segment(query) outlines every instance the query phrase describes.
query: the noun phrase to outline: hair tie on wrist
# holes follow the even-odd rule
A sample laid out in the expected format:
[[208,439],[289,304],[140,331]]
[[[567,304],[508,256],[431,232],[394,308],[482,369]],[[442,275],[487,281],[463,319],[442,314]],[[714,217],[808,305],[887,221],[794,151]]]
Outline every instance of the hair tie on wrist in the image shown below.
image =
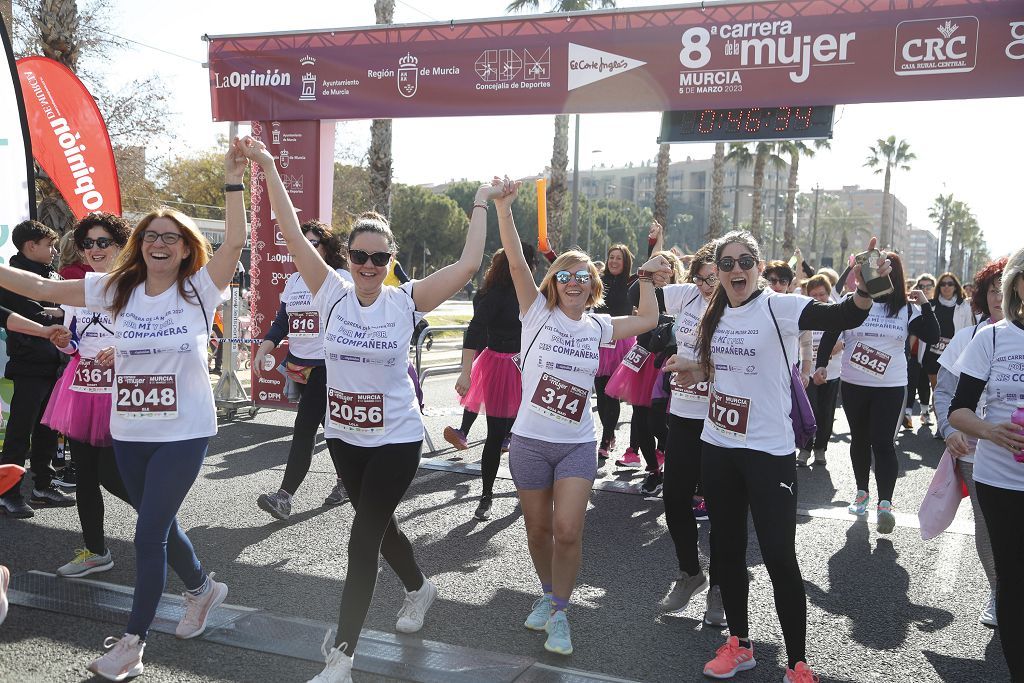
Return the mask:
[[485,203],[474,203],[473,207],[474,209],[479,208],[481,208],[485,210],[487,209],[487,204]]
[[225,183],[223,188],[225,192],[244,191],[244,185],[241,183],[234,183],[236,184],[229,183]]

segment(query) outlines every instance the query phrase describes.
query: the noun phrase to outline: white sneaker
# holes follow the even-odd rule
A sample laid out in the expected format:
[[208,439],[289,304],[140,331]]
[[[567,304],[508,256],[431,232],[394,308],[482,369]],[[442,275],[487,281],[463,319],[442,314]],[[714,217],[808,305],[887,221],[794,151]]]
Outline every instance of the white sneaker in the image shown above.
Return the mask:
[[87,667],[89,671],[109,681],[122,681],[130,677],[134,677],[142,674],[144,669],[142,659],[145,643],[140,641],[138,636],[126,634],[119,639],[115,637],[109,637],[105,639],[104,646],[108,651],[100,657],[92,661]]
[[352,683],[351,673],[354,659],[345,653],[342,648],[347,648],[347,643],[343,643],[340,647],[329,648],[328,644],[331,638],[332,632],[329,628],[321,648],[326,660],[326,667],[317,675],[306,683]]
[[925,426],[928,426],[932,424],[932,420],[930,410],[927,409],[922,411],[920,418],[921,424]]
[[399,612],[395,630],[404,633],[414,633],[420,630],[423,626],[425,615],[437,596],[437,587],[425,576],[422,587],[418,591],[407,592],[403,605]]
[[996,596],[994,592],[991,592],[987,605],[981,612],[979,616],[979,623],[991,628],[996,628],[998,625],[997,617]]
[[8,610],[8,604],[7,592],[10,581],[10,571],[6,566],[0,565],[0,624],[2,624],[6,618]]
[[197,596],[187,591],[182,594],[185,599],[185,612],[176,628],[175,636],[181,639],[189,639],[201,635],[205,630],[209,613],[222,603],[228,594],[228,587],[223,583],[217,582],[212,578],[216,575],[211,572],[208,576],[209,588],[203,593]]
[[82,577],[91,574],[106,571],[113,568],[114,564],[109,549],[102,555],[95,554],[87,549],[79,549],[74,559],[58,568],[56,574],[61,577]]

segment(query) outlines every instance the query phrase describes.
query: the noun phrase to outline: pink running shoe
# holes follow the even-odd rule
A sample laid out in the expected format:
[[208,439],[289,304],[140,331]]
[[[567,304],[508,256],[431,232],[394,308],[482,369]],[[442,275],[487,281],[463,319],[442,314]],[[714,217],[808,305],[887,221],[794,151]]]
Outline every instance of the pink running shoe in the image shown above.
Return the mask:
[[820,683],[820,678],[811,669],[806,663],[801,661],[797,663],[794,669],[787,669],[783,681],[785,683]]
[[658,463],[659,469],[663,471],[665,462],[665,455],[664,451],[660,450],[655,450],[656,458]]
[[630,446],[620,458],[616,460],[616,465],[620,467],[636,468],[640,466],[641,460],[639,454]]
[[228,588],[225,584],[214,580],[215,573],[208,574],[209,588],[203,593],[197,596],[186,591],[182,594],[185,599],[185,611],[176,628],[175,636],[181,639],[189,639],[201,635],[205,630],[209,613],[222,603],[228,594]]
[[104,640],[104,647],[108,650],[104,655],[94,660],[87,666],[88,670],[104,679],[111,681],[122,681],[128,678],[141,675],[144,670],[142,659],[145,643],[140,641],[139,636],[125,634],[122,638],[109,637]]
[[466,435],[460,430],[447,425],[443,432],[443,438],[458,450],[464,450],[468,449],[468,441]]
[[756,664],[753,653],[752,647],[741,647],[737,636],[730,636],[725,644],[716,650],[716,657],[705,665],[703,672],[705,676],[717,679],[725,679],[732,678],[736,673],[754,668]]

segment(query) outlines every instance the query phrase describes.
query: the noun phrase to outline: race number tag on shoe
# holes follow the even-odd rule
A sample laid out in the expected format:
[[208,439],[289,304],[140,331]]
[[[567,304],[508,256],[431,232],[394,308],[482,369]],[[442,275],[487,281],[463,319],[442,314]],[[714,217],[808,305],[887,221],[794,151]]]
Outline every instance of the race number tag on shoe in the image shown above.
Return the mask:
[[701,382],[695,385],[685,386],[677,382],[676,374],[673,372],[671,381],[672,397],[681,400],[700,402],[707,402],[709,398],[709,382]]
[[163,374],[159,375],[115,375],[115,408],[118,415],[131,419],[175,419],[178,415],[178,405],[176,383],[176,374]]
[[583,388],[543,372],[528,408],[541,415],[557,421],[569,424],[580,424],[585,411],[590,409],[589,398],[589,391]]
[[340,430],[368,434],[379,434],[384,432],[384,395],[380,393],[360,393],[340,391],[332,388],[328,388],[328,403],[330,424]]
[[937,355],[941,355],[945,350],[951,340],[948,338],[941,337],[937,343],[933,345],[929,346],[929,352]]
[[745,442],[750,409],[750,398],[726,394],[712,390],[710,394],[709,418],[715,430],[728,437]]
[[883,376],[892,358],[890,355],[859,342],[854,347],[851,357],[851,361],[854,366],[864,371],[875,375],[879,377]]
[[289,336],[295,338],[314,338],[319,336],[320,332],[320,322],[319,311],[314,310],[308,311],[288,312],[288,326]]
[[75,372],[74,378],[70,388],[74,391],[82,393],[112,393],[114,373],[113,367],[105,367],[99,364],[95,359],[87,358],[81,358]]
[[635,372],[638,372],[651,355],[650,351],[638,345],[634,345],[629,351],[623,359],[622,364],[629,369]]

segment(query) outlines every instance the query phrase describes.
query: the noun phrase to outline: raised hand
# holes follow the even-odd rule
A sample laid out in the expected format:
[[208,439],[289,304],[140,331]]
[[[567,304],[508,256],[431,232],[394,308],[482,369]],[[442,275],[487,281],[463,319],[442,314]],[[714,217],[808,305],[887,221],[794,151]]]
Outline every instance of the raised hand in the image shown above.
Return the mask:
[[653,220],[650,227],[648,237],[649,240],[656,240],[663,232],[663,228],[659,222],[655,220]]
[[229,145],[224,157],[225,183],[241,183],[243,178],[245,169],[248,162],[242,148],[240,139],[236,137]]
[[516,198],[521,185],[521,181],[512,181],[507,175],[502,178],[495,176],[489,185],[484,185],[478,190],[477,197],[486,200],[489,199],[494,201],[496,208],[501,209],[509,209]]
[[656,255],[643,265],[640,270],[648,272],[652,274],[652,280],[655,286],[660,287],[669,283],[673,274],[673,271],[667,260],[662,255]]
[[921,289],[915,289],[908,292],[908,300],[913,302],[919,305],[923,305],[929,301],[927,297]]
[[[892,265],[885,252],[880,252],[879,260],[876,269],[879,277],[888,277],[892,270]],[[866,280],[862,271],[863,266],[852,268],[852,273],[855,278],[856,287],[862,289],[866,289]],[[865,251],[870,251],[875,249],[877,244],[877,237],[871,237]]]
[[264,143],[250,136],[246,136],[234,141],[233,146],[239,154],[243,155],[247,159],[263,167],[272,166],[274,162],[274,157],[269,151]]

